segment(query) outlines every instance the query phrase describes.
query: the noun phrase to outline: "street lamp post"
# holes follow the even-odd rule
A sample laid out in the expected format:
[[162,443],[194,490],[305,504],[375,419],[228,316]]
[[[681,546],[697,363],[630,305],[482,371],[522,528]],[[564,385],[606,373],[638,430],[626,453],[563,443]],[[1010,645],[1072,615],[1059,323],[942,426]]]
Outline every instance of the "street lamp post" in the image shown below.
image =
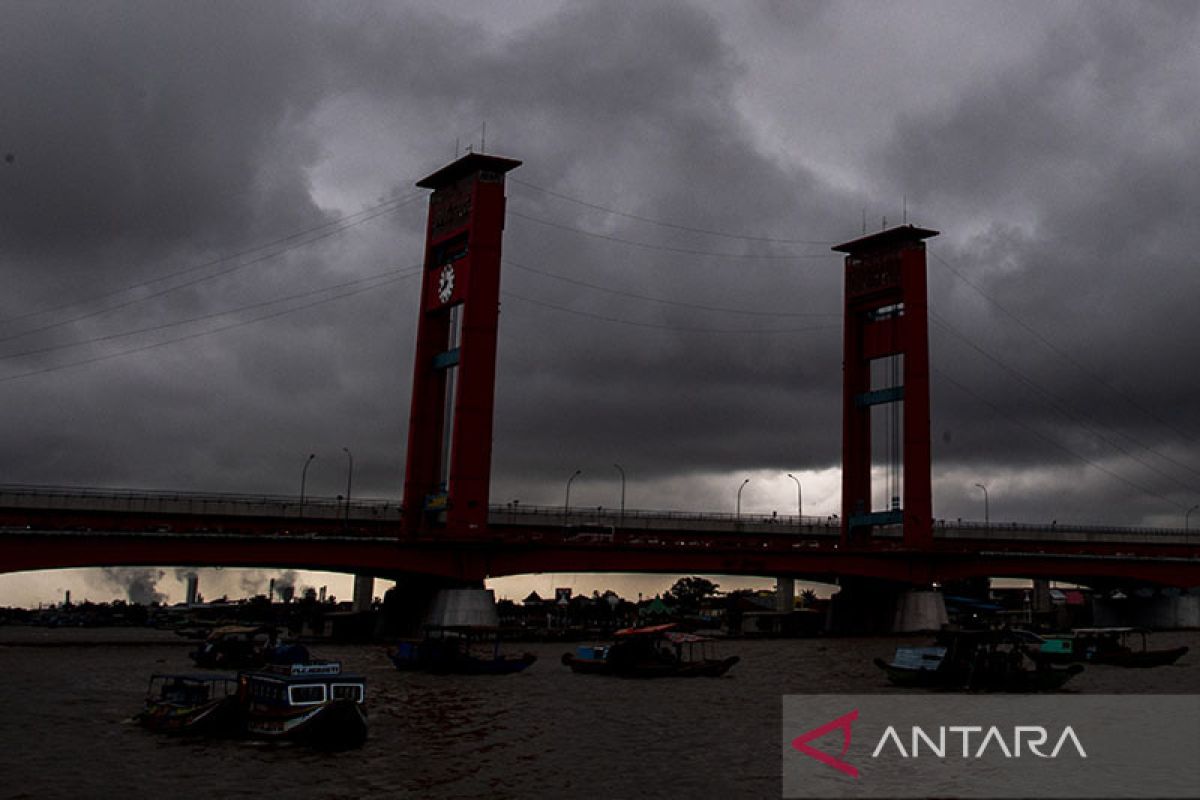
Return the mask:
[[351,451],[346,447],[342,448],[348,458],[348,466],[347,485],[345,501],[345,516],[346,524],[348,525],[350,510],[352,481],[353,471],[353,457]]
[[619,526],[623,527],[623,519],[625,508],[626,486],[626,476],[622,467],[618,464],[612,465],[620,472],[621,482],[620,511],[619,522]]
[[564,504],[564,524],[569,517],[570,499],[571,484],[581,473],[581,469],[577,469],[567,481]]
[[985,502],[985,527],[990,529],[990,515],[988,491],[986,487],[982,484],[976,482],[975,486],[983,491]]
[[304,506],[306,495],[306,473],[311,463],[315,458],[315,454],[310,454],[307,459],[302,470],[299,509],[299,516],[303,517]]
[[797,493],[798,527],[803,528],[802,503],[802,495],[801,482],[797,477],[790,473],[786,476],[790,478],[797,484]]
[[1189,529],[1189,522],[1190,514],[1200,508],[1200,504],[1197,504],[1186,510],[1185,515],[1185,534]]
[[737,494],[736,517],[740,520],[741,495],[745,485],[749,483],[751,479],[746,478],[739,487]]

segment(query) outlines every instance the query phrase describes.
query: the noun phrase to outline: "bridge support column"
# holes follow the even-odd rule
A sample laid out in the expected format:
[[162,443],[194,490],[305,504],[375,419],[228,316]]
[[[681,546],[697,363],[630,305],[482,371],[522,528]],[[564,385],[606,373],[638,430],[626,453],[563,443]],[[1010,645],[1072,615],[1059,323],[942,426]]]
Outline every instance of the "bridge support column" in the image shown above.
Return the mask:
[[911,589],[900,593],[898,597],[891,632],[901,633],[939,630],[944,625],[949,622],[943,594],[936,591]]
[[407,534],[426,534],[437,528],[454,533],[480,532],[487,529],[500,288],[501,248],[505,209],[504,176],[521,162],[472,152],[417,183],[432,190],[427,228],[425,261],[420,300],[405,479],[403,527]]
[[[921,551],[932,545],[932,514],[929,365],[925,240],[938,232],[904,225],[835,246],[833,250],[845,253],[843,400],[842,542],[868,543],[876,526],[901,526],[904,546]],[[878,499],[871,485],[874,466],[886,466],[889,478],[882,508],[874,507]],[[877,427],[891,428],[892,437],[883,448],[876,448],[872,417]],[[882,449],[888,452],[887,464],[871,463]]]
[[1031,609],[1034,615],[1045,615],[1049,614],[1053,611],[1053,607],[1049,591],[1050,587],[1050,581],[1045,579],[1034,579],[1032,582],[1031,595]]
[[1180,594],[1159,594],[1148,598],[1144,598],[1131,595],[1122,599],[1115,599],[1098,597],[1093,600],[1094,621],[1097,626],[1132,626],[1164,630],[1200,628],[1200,592],[1194,589]]
[[948,622],[943,596],[940,592],[872,580],[842,579],[840,591],[832,597],[827,628],[834,633],[867,635],[937,630]]
[[373,576],[363,575],[356,575],[354,579],[353,596],[353,611],[357,613],[368,612],[372,610],[374,597],[374,584],[375,580]]
[[781,612],[790,613],[795,610],[795,582],[794,578],[788,577],[778,577],[776,587],[776,611]]
[[499,623],[493,589],[477,588],[457,588],[440,590],[435,597],[426,619],[426,624],[432,626],[459,626],[498,627]]
[[[387,638],[409,638],[423,635],[425,626],[435,617],[439,620],[445,618],[447,614],[456,615],[465,602],[461,598],[456,601],[449,596],[440,600],[443,594],[461,590],[484,592],[482,582],[475,583],[458,581],[423,575],[408,575],[397,580],[395,586],[387,591],[384,598],[384,633]],[[494,597],[489,592],[488,596],[491,603],[492,625],[496,624]],[[476,604],[483,605],[482,601],[476,600]],[[454,624],[438,622],[433,624]]]

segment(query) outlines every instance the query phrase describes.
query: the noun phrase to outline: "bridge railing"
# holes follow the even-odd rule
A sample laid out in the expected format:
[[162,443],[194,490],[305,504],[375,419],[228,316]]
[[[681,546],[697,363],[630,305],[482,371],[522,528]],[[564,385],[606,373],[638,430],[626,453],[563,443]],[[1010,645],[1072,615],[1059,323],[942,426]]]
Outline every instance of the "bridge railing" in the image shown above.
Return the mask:
[[[92,513],[171,514],[298,519],[320,519],[399,523],[404,513],[398,500],[365,498],[352,500],[348,507],[343,498],[307,497],[302,505],[298,496],[209,493],[0,484],[0,509]],[[840,520],[835,516],[805,516],[753,513],[701,512],[590,507],[570,507],[508,503],[489,506],[489,524],[499,527],[515,525],[575,529],[580,533],[601,533],[614,529],[672,532],[786,534],[825,537],[840,534]],[[1200,538],[1183,529],[1171,528],[1043,523],[1018,523],[935,520],[934,536],[940,539],[1048,539],[1058,541],[1191,542]],[[877,530],[877,537],[888,538],[890,532]]]
[[489,508],[489,522],[494,525],[539,525],[573,528],[664,530],[728,532],[733,531],[751,531],[767,533],[799,533],[817,535],[836,535],[840,529],[837,517],[826,517],[749,513],[739,515],[731,513],[620,509],[529,505],[523,504],[492,504]]
[[934,530],[935,537],[954,538],[1010,539],[1015,538],[1044,538],[1048,535],[1057,540],[1069,541],[1073,540],[1084,541],[1097,537],[1112,539],[1116,536],[1128,541],[1154,541],[1167,537],[1188,537],[1189,530],[1176,528],[1065,524],[1054,522],[1047,524],[1016,523],[936,520]]
[[[0,508],[95,512],[177,514],[196,514],[337,519],[348,514],[345,499],[322,497],[306,497],[302,505],[298,496],[224,493],[204,493],[111,489],[86,489],[73,487],[8,485],[0,484]],[[396,501],[365,498],[349,502],[349,517],[353,519],[400,519],[402,506]]]

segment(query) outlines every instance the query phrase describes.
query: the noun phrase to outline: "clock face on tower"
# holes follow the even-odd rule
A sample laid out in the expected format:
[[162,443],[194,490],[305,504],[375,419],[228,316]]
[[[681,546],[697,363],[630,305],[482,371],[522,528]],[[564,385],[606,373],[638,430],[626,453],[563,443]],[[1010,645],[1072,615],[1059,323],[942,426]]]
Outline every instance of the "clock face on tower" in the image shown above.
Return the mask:
[[455,273],[452,265],[448,264],[443,267],[438,282],[437,296],[442,303],[448,302],[453,293],[455,282]]

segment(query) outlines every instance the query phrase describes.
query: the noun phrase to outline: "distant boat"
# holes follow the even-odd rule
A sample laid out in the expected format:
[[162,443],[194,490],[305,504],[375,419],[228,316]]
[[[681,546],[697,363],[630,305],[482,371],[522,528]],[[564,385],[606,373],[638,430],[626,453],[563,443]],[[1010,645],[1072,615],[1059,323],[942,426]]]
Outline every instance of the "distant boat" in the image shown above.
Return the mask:
[[939,634],[936,645],[921,647],[898,647],[890,663],[878,658],[873,661],[887,676],[890,682],[899,686],[980,691],[1027,692],[1060,689],[1070,678],[1083,671],[1082,666],[1057,667],[1033,661],[1026,647],[1036,646],[1035,638],[1021,631],[979,631],[944,631]]
[[614,675],[624,677],[654,678],[659,677],[720,677],[741,659],[737,656],[722,658],[716,656],[716,639],[678,631],[673,623],[639,628],[617,630],[613,643],[578,647],[575,652],[563,654],[562,663],[576,673]]
[[222,626],[212,630],[202,644],[188,655],[198,667],[216,669],[240,669],[262,666],[266,660],[266,653],[271,643],[273,629],[268,626]]
[[389,655],[393,663],[400,671],[420,671],[436,674],[496,675],[520,672],[536,661],[536,655],[529,652],[510,654],[501,652],[501,639],[497,628],[489,626],[430,626],[423,640],[401,640]]
[[1172,664],[1190,650],[1185,646],[1173,648],[1152,650],[1148,648],[1147,630],[1129,627],[1105,627],[1101,628],[1076,628],[1070,634],[1044,635],[1041,647],[1032,655],[1035,659],[1049,663],[1086,663],[1135,668],[1145,668]]

